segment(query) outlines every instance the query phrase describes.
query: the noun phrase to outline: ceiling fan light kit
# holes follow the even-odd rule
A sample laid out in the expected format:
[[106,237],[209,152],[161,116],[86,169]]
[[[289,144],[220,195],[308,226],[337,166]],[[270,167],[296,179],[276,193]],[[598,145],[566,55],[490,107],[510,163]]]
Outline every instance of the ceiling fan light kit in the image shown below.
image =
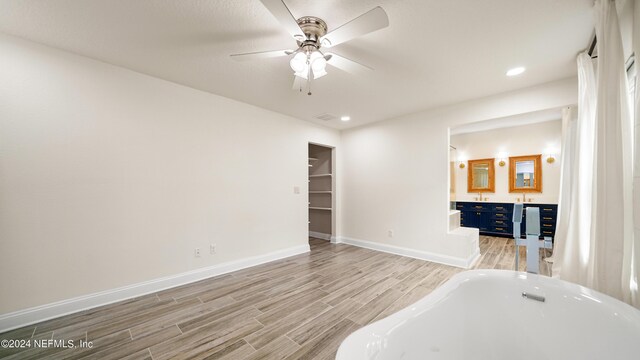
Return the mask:
[[256,52],[230,55],[232,58],[239,61],[280,56],[292,56],[289,63],[294,73],[294,85],[293,89],[301,91],[304,83],[298,79],[306,80],[307,94],[311,95],[310,86],[311,80],[320,78],[328,74],[326,68],[328,64],[350,73],[373,69],[354,61],[333,53],[326,53],[321,52],[321,47],[331,47],[388,26],[388,18],[386,13],[381,7],[377,7],[328,33],[328,27],[322,19],[312,16],[305,16],[296,20],[282,0],[260,0],[264,5],[296,41],[298,46],[296,50],[283,50]]

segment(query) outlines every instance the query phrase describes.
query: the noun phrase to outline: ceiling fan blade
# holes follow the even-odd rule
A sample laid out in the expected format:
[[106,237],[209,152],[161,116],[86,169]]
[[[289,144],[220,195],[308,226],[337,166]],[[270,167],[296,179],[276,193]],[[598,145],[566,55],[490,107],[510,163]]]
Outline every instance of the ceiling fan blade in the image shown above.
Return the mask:
[[325,55],[330,58],[327,61],[328,64],[340,69],[349,73],[355,74],[364,72],[373,71],[373,68],[367,66],[341,56],[334,53],[326,53]]
[[260,0],[263,4],[272,14],[292,37],[297,40],[303,40],[306,38],[304,34],[300,28],[295,17],[293,16],[283,0]]
[[295,51],[291,50],[274,50],[272,51],[252,52],[248,53],[234,54],[230,55],[233,60],[240,61],[247,61],[266,58],[285,56],[292,54]]
[[386,13],[382,8],[378,6],[330,32],[320,39],[323,47],[331,47],[377,30],[387,27],[389,23],[388,17]]

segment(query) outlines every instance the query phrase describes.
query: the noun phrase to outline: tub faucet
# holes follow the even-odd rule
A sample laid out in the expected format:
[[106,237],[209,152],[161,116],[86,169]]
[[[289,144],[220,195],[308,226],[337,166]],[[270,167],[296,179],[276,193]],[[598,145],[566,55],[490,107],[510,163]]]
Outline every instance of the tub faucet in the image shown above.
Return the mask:
[[541,302],[545,302],[546,298],[543,296],[533,294],[525,292],[522,292],[522,297],[525,298]]
[[[526,227],[525,229],[526,239],[521,239],[521,226],[523,214],[525,213],[524,204],[516,203],[513,209],[513,234],[516,247],[515,258],[515,265],[516,271],[519,271],[519,246],[526,246],[526,272],[539,274],[539,249],[548,249],[552,248],[552,242],[550,237],[545,237],[544,240],[539,240],[540,234],[540,209],[537,207],[527,207],[525,216],[526,218]],[[539,301],[544,301],[544,298],[536,298],[533,294],[522,293],[523,297]]]

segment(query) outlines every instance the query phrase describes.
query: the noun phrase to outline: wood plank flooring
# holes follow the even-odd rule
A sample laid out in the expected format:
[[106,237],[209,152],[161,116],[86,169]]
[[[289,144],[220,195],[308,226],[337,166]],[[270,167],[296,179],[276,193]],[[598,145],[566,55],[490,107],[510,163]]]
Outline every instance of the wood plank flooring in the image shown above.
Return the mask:
[[[179,287],[62,317],[0,334],[0,339],[57,339],[94,342],[92,348],[56,348],[0,349],[0,359],[148,359],[153,360],[178,359],[333,359],[340,344],[349,334],[363,326],[387,316],[419,300],[462,269],[346,245],[335,245],[322,240],[310,239],[311,249],[310,253],[258,266]],[[515,249],[510,239],[481,236],[480,244],[482,256],[474,268],[514,269],[515,264]],[[550,273],[546,263],[541,262],[542,272]]]

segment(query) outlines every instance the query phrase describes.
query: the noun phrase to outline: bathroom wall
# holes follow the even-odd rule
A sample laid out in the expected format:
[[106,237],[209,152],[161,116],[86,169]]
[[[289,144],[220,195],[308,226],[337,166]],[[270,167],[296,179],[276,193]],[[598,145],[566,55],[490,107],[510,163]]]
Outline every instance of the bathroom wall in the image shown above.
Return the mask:
[[[517,198],[522,199],[522,194],[517,193],[509,194],[508,188],[509,160],[505,158],[506,165],[501,168],[498,164],[498,157],[501,153],[505,153],[509,156],[536,155],[543,154],[542,171],[542,193],[536,193],[526,194],[527,198],[532,198],[533,202],[557,204],[559,196],[560,174],[560,157],[562,124],[560,119],[538,123],[461,134],[451,136],[451,145],[457,148],[458,159],[468,160],[490,158],[496,158],[495,167],[495,193],[484,193],[483,197],[492,202],[515,202]],[[478,193],[467,193],[468,166],[463,169],[456,166],[456,189],[455,200],[460,201],[477,201]],[[550,164],[546,162],[546,153],[548,149],[553,149],[556,161]]]

